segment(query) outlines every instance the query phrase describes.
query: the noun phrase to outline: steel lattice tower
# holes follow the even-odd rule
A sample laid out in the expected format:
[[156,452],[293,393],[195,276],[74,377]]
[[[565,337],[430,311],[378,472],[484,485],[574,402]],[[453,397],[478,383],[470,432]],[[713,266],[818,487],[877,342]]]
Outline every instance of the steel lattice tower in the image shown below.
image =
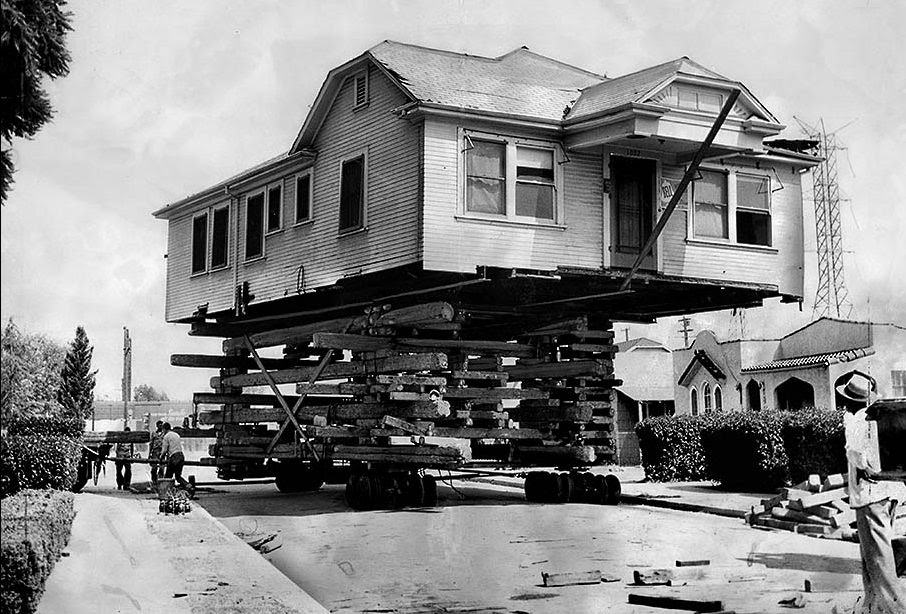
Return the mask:
[[815,214],[818,281],[812,314],[814,318],[831,315],[838,317],[847,318],[851,315],[853,307],[845,284],[839,186],[836,154],[840,147],[835,133],[828,134],[821,119],[820,128],[810,127],[800,121],[800,125],[806,130],[810,139],[817,141],[819,156],[824,160],[813,169],[813,194]]

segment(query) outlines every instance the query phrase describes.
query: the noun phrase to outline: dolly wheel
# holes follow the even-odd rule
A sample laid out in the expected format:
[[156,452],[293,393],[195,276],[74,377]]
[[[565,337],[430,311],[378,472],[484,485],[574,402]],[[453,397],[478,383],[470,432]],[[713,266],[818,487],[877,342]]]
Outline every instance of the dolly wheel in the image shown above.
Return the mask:
[[430,507],[436,506],[438,502],[437,485],[435,477],[427,474],[422,477],[423,497],[423,506]]
[[545,484],[547,477],[547,472],[533,471],[527,474],[524,483],[524,491],[526,500],[530,502],[542,502],[545,498],[544,494],[545,488]]
[[569,478],[569,474],[565,473],[556,474],[558,490],[557,495],[557,503],[565,503],[570,500],[571,492],[571,484]]
[[417,472],[411,472],[406,478],[406,487],[404,491],[404,505],[411,507],[421,507],[424,500],[425,489],[422,479]]
[[370,487],[370,483],[367,475],[363,473],[352,473],[347,480],[345,496],[349,506],[356,510],[361,510],[368,509],[371,503]]
[[575,473],[568,474],[568,478],[570,485],[570,489],[569,502],[574,503],[580,503],[584,501],[585,495],[585,481],[582,475],[583,474]]
[[596,504],[606,504],[608,499],[608,486],[605,477],[599,474],[592,477],[592,488],[590,498],[590,502]]
[[604,478],[607,486],[607,504],[614,505],[619,504],[621,495],[621,487],[620,480],[614,474],[609,474]]

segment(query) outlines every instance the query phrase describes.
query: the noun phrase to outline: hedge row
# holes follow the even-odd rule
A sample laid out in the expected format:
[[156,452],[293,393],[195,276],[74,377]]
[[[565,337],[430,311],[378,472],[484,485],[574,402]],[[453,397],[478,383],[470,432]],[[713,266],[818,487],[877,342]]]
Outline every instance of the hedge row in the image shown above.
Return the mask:
[[74,513],[72,493],[47,490],[43,491],[25,490],[3,500],[1,516],[2,524],[2,556],[0,560],[0,611],[32,613],[36,610],[47,579],[69,538]]
[[70,490],[76,481],[77,469],[81,456],[81,440],[84,422],[80,419],[51,416],[14,417],[8,421],[6,434],[0,438],[0,497],[5,497],[25,489],[43,489]]
[[813,472],[824,475],[841,472],[846,469],[842,413],[835,411],[812,409],[796,412],[733,412],[695,416],[661,417],[646,419],[636,426],[646,477],[654,481],[712,480],[732,488],[770,489],[789,481],[800,482]]

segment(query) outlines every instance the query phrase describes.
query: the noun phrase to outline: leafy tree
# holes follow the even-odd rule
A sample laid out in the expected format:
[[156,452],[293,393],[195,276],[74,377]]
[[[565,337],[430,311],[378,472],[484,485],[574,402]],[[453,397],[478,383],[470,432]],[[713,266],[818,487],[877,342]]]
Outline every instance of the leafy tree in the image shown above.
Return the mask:
[[55,413],[59,410],[56,401],[56,394],[61,382],[61,370],[64,360],[65,350],[61,345],[43,335],[35,334],[24,334],[10,318],[0,336],[0,354],[2,354],[2,381],[0,385],[2,392],[2,406],[0,410],[4,424],[13,416]]
[[83,327],[79,325],[76,330],[76,335],[66,354],[61,374],[61,383],[58,393],[58,401],[67,410],[74,415],[84,418],[90,417],[94,401],[95,376],[97,371],[91,371],[91,363],[93,348]]
[[13,164],[10,152],[11,138],[32,138],[43,125],[52,119],[53,111],[48,95],[42,86],[44,76],[54,79],[68,75],[70,56],[65,46],[67,32],[71,30],[71,13],[62,11],[65,0],[1,0],[0,5],[0,22],[4,23],[0,41],[0,135],[4,145],[0,154],[0,203],[5,202],[7,193],[12,183]]
[[133,400],[136,401],[169,401],[168,395],[164,391],[159,391],[152,386],[147,384],[141,384],[134,389]]

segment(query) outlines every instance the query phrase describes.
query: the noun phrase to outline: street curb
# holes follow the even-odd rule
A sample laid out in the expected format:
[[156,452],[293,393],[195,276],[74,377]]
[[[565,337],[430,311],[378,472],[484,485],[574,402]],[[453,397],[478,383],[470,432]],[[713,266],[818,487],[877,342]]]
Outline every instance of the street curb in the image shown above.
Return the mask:
[[621,502],[629,503],[635,505],[641,505],[676,510],[710,514],[725,517],[740,519],[745,519],[746,512],[739,510],[727,509],[715,507],[669,500],[637,495],[629,495],[625,493],[621,495]]

